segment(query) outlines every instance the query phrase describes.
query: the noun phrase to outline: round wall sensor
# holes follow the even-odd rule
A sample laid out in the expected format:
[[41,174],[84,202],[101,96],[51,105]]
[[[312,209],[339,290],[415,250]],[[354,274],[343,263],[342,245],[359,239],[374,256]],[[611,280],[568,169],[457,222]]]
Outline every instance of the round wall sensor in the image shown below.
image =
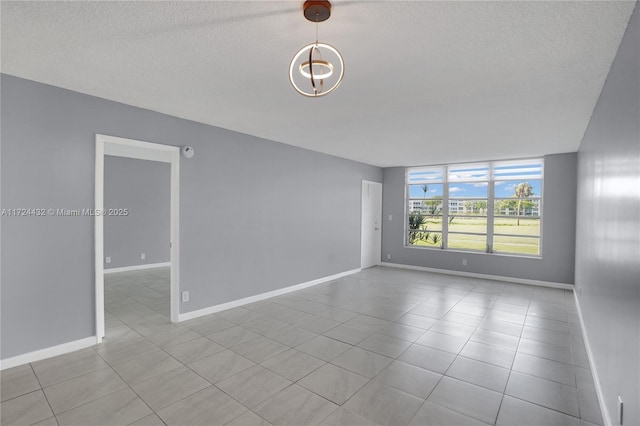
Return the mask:
[[189,146],[183,146],[181,149],[181,155],[185,158],[189,159],[193,157],[195,152],[194,148]]

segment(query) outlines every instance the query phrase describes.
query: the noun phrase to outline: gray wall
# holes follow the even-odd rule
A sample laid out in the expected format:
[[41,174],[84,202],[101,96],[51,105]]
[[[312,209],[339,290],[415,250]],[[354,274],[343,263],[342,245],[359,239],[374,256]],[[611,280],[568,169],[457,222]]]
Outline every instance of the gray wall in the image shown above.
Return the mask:
[[617,424],[617,396],[621,395],[625,401],[625,425],[640,425],[640,99],[640,8],[636,6],[578,152],[578,211],[576,247],[576,286],[593,357],[602,387],[606,406],[611,415],[613,424]]
[[[384,168],[383,193],[383,220],[382,257],[385,262],[466,272],[571,284],[574,282],[574,253],[575,231],[576,153],[544,156],[544,173],[542,236],[542,259],[493,254],[449,251],[434,249],[404,248],[405,167]],[[467,259],[467,266],[462,265],[462,259]],[[392,259],[388,262],[387,255],[391,253]],[[392,221],[388,221],[388,215],[392,215]]]
[[[350,270],[360,266],[360,207],[362,179],[382,182],[382,171],[378,168],[285,145],[9,76],[2,75],[1,111],[2,127],[1,202],[3,208],[93,208],[95,135],[99,133],[171,145],[192,145],[197,153],[193,159],[181,161],[180,238],[180,290],[190,290],[190,302],[181,304],[183,313]],[[94,302],[93,220],[89,217],[2,217],[2,245],[1,358],[5,358],[95,335]]]
[[[111,263],[104,265],[106,269],[159,263],[170,261],[170,164],[160,162],[109,156],[105,156],[104,173],[104,201],[106,209],[127,209],[127,215],[107,215],[104,219],[104,255],[111,257]],[[141,260],[141,253],[145,253],[145,260]]]

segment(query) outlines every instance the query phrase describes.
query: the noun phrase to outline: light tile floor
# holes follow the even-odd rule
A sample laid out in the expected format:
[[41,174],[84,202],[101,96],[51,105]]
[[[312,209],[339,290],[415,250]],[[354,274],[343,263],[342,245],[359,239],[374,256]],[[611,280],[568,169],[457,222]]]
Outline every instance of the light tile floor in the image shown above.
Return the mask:
[[378,267],[341,279],[274,298],[178,324],[169,323],[169,281],[168,268],[106,275],[105,293],[107,332],[102,345],[3,371],[1,375],[2,425],[129,425],[487,425],[590,425],[602,422],[573,297],[571,291]]

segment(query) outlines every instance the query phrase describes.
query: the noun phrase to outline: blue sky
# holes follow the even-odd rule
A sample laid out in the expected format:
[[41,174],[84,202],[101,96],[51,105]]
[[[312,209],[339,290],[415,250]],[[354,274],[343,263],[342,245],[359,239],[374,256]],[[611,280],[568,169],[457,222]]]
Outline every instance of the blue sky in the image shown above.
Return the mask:
[[425,194],[421,187],[425,182],[428,186],[427,197],[442,197],[444,184],[431,182],[443,182],[445,172],[448,172],[447,178],[449,182],[449,198],[487,198],[489,174],[492,170],[495,181],[495,198],[508,198],[513,196],[515,187],[522,182],[526,182],[532,185],[534,196],[541,196],[542,161],[533,160],[494,162],[491,170],[489,163],[452,165],[447,167],[443,166],[413,168],[409,169],[410,198],[423,198]]
[[[451,182],[449,185],[449,198],[487,198],[488,182],[465,183]],[[495,182],[495,198],[508,198],[514,195],[514,187],[523,181],[501,181]],[[428,188],[427,197],[443,196],[443,184],[428,184]],[[422,185],[410,185],[410,198],[424,198],[424,193],[422,189]],[[528,179],[524,180],[532,186],[534,195],[541,196],[541,180]]]

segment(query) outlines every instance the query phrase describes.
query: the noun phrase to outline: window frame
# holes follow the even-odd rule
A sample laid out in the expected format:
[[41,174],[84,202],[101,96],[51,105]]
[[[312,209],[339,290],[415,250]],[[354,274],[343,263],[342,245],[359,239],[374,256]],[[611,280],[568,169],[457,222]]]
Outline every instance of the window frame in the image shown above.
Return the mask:
[[[456,252],[482,254],[488,254],[502,256],[542,259],[543,253],[544,205],[544,157],[539,157],[517,159],[445,164],[405,167],[404,232],[404,248],[438,250]],[[442,208],[441,213],[442,223],[441,230],[432,231],[441,234],[440,246],[429,246],[409,244],[409,216],[411,212],[409,206],[410,202],[421,198],[411,198],[410,186],[423,184],[442,184]],[[486,219],[486,233],[454,231],[450,233],[456,235],[480,235],[486,237],[486,250],[480,250],[449,247],[449,235],[450,199],[466,201],[486,201],[487,205],[486,212],[483,216],[478,216]],[[522,181],[540,180],[539,194],[522,199],[537,202],[538,215],[533,217],[522,214],[512,216],[496,214],[495,209],[495,203],[501,200],[512,199],[502,196],[496,197],[495,182]],[[528,219],[539,219],[539,235],[522,235],[499,233],[495,233],[495,218]],[[512,237],[538,239],[538,254],[531,254],[502,251],[495,251],[495,237]],[[449,190],[451,184],[465,184],[487,182],[487,198],[477,197],[450,197]],[[449,174],[450,169],[460,169],[466,167],[482,166],[488,164],[488,173],[485,180],[474,177],[468,180],[451,180]],[[517,165],[539,164],[539,175],[512,176],[500,175],[496,168],[512,165]],[[440,179],[427,182],[409,182],[411,172],[417,169],[427,170],[427,175],[438,169],[442,171]],[[475,217],[465,214],[454,214],[455,217]]]

